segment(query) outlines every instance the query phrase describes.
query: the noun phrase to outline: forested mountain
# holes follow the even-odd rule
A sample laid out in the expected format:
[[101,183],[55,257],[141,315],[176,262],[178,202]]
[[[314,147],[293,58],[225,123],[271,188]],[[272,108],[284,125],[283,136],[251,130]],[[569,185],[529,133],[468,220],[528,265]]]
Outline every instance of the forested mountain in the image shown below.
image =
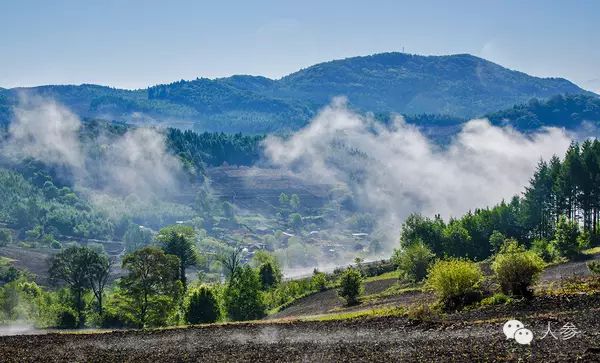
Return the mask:
[[385,113],[392,112],[407,114],[443,114],[462,118],[475,117],[536,98],[545,99],[558,94],[593,94],[583,90],[567,80],[558,78],[539,78],[505,68],[472,55],[422,56],[399,53],[385,53],[370,56],[349,58],[318,64],[276,80],[255,76],[240,75],[217,79],[199,79],[155,86],[139,90],[124,90],[94,85],[66,86],[46,86],[0,90],[0,121],[9,118],[9,106],[15,104],[21,94],[33,94],[57,100],[82,117],[91,117],[136,123],[155,123],[192,128],[201,131],[215,131],[252,133],[287,132],[303,126],[318,110],[336,96],[346,96],[352,107],[362,111]]
[[492,123],[499,125],[510,125],[521,131],[531,131],[543,126],[549,126],[564,127],[568,129],[574,129],[581,125],[582,122],[587,122],[596,125],[600,124],[600,98],[581,95],[572,95],[566,96],[558,95],[553,97],[545,102],[537,99],[532,99],[527,103],[516,105],[513,108],[496,112],[487,116]]

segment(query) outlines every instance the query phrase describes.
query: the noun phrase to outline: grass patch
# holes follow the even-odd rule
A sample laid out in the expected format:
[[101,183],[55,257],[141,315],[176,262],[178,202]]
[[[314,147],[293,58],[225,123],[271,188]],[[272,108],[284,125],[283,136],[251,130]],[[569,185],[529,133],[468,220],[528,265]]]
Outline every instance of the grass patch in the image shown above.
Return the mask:
[[582,253],[586,255],[593,255],[600,254],[600,246],[596,247],[594,247],[589,249],[583,250]]
[[392,279],[398,279],[399,277],[399,271],[389,271],[391,272],[387,272],[380,275],[368,277],[364,279],[364,282],[370,282],[383,280]]
[[418,292],[422,292],[423,290],[422,284],[417,285],[411,284],[402,284],[398,282],[385,290],[379,293],[363,296],[360,301],[371,301],[386,298],[403,294],[407,293]]
[[392,307],[383,307],[375,309],[336,313],[324,315],[309,317],[301,320],[310,321],[323,321],[346,320],[352,319],[374,317],[397,316],[405,316],[406,312],[406,308],[394,306]]

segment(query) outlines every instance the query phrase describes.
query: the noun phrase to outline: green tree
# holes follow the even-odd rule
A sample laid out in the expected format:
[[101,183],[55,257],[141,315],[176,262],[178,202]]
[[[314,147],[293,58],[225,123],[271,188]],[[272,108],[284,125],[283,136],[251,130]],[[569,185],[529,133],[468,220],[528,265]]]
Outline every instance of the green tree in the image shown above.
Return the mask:
[[420,241],[424,243],[437,255],[442,255],[444,251],[444,234],[445,224],[439,215],[432,219],[416,214],[411,214],[405,221],[402,226],[400,238],[401,247],[407,246]]
[[191,293],[188,301],[185,307],[185,315],[186,321],[190,324],[211,323],[218,320],[220,313],[218,301],[212,289],[206,286],[201,286],[197,289],[194,289]]
[[504,243],[506,239],[506,236],[500,232],[496,230],[494,230],[490,236],[489,238],[489,242],[491,247],[494,252],[498,251]]
[[402,250],[395,250],[393,258],[394,263],[397,265],[402,277],[412,281],[418,282],[423,280],[427,276],[427,271],[435,256],[429,248],[423,242],[416,242],[406,247]]
[[289,204],[291,209],[294,211],[298,211],[300,207],[300,199],[298,195],[296,194],[292,194],[289,200]]
[[159,325],[164,322],[165,318],[177,305],[182,288],[181,283],[178,278],[180,262],[177,256],[168,254],[155,247],[146,247],[128,254],[123,258],[122,268],[127,271],[127,275],[122,278],[119,284],[123,292],[126,304],[140,327],[144,327],[148,325]]
[[106,254],[94,253],[91,258],[88,275],[89,286],[90,286],[94,295],[100,315],[103,315],[103,301],[104,291],[109,280],[112,263]]
[[291,213],[289,217],[289,221],[290,225],[293,229],[298,230],[302,227],[302,216],[298,213]]
[[236,271],[228,283],[224,293],[224,305],[229,317],[233,320],[253,320],[262,318],[264,316],[266,307],[264,303],[261,290],[262,288],[260,279],[257,272],[249,266],[243,266]]
[[344,298],[348,306],[352,306],[359,303],[359,299],[363,291],[363,279],[362,275],[359,270],[350,267],[344,271],[341,276],[339,282],[340,287],[338,291],[338,295],[343,298]]
[[53,256],[50,261],[49,275],[52,280],[60,280],[67,284],[74,297],[75,302],[74,307],[77,313],[79,327],[83,326],[84,322],[83,309],[84,311],[84,292],[90,288],[90,276],[93,269],[94,263],[98,257],[98,253],[88,247],[78,246],[72,246]]
[[260,266],[258,271],[262,286],[263,290],[267,290],[277,285],[279,282],[275,269],[270,262],[266,262]]
[[178,277],[182,284],[184,289],[186,289],[187,285],[186,273],[185,272],[186,268],[197,264],[197,255],[194,247],[195,233],[193,228],[189,226],[179,225],[175,225],[163,228],[158,233],[157,238],[166,254],[174,255],[178,257],[180,263]]
[[578,235],[579,237],[579,228],[576,222],[567,220],[567,217],[561,216],[557,224],[553,244],[560,255],[569,259],[575,257],[579,252]]

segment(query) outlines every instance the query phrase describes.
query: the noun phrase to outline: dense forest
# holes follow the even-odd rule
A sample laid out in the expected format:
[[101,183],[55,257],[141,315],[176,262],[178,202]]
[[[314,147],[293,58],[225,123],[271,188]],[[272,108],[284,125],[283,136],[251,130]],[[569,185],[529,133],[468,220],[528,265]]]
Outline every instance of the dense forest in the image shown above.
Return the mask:
[[406,220],[402,230],[401,241],[405,246],[421,240],[437,255],[444,256],[470,257],[482,261],[495,253],[506,238],[512,238],[537,250],[547,258],[551,259],[554,252],[553,242],[559,231],[569,230],[573,237],[571,246],[561,246],[562,252],[571,257],[580,249],[597,242],[600,236],[600,140],[588,140],[581,144],[573,143],[562,160],[555,156],[549,161],[541,161],[523,194],[489,208],[477,209],[459,218],[453,218],[446,222],[438,216],[431,218],[416,214],[412,215]]

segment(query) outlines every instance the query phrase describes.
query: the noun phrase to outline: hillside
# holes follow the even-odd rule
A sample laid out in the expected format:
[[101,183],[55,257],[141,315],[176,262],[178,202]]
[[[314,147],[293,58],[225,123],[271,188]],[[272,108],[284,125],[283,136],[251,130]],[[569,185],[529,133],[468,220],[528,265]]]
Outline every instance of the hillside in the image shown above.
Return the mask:
[[564,79],[535,77],[509,69],[472,55],[424,56],[395,53],[384,53],[370,56],[356,57],[322,63],[306,68],[277,80],[256,76],[240,75],[217,79],[198,79],[154,86],[138,90],[125,90],[93,85],[57,85],[0,90],[0,121],[9,118],[8,107],[16,103],[21,95],[37,95],[58,100],[82,117],[95,117],[135,123],[156,123],[205,131],[242,132],[247,133],[285,132],[300,128],[323,106],[336,96],[346,96],[352,106],[362,111],[410,114],[443,114],[463,118],[474,117],[525,102],[532,98],[545,99],[558,94],[572,94],[593,95]]

